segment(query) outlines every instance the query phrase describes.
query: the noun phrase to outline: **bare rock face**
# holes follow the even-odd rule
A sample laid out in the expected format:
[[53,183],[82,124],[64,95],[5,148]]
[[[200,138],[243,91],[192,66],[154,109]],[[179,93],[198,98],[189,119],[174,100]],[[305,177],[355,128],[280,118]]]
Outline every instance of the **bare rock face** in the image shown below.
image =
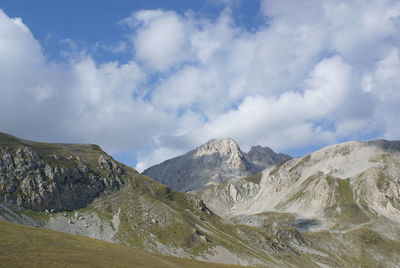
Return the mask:
[[284,162],[292,158],[290,156],[280,153],[275,153],[271,148],[267,147],[263,147],[259,145],[255,146],[253,146],[247,154],[248,158],[252,163],[255,170],[255,174],[263,170],[268,167],[272,166],[278,163]]
[[[260,184],[256,181],[252,181],[247,178],[237,178],[223,184],[206,187],[190,192],[190,193],[199,198],[215,213],[220,216],[225,217],[231,216],[231,212],[235,204],[243,202],[252,198],[257,194],[260,189]],[[261,176],[260,174],[257,175]]]
[[198,190],[193,192],[200,197],[210,209],[219,215],[226,217],[232,217],[242,215],[254,215],[267,212],[294,213],[305,219],[317,219],[327,226],[334,224],[362,224],[368,222],[372,214],[387,218],[395,222],[400,222],[400,142],[379,140],[367,142],[348,142],[327,147],[301,158],[291,160],[264,170],[260,180],[254,190],[246,192],[251,184],[244,179],[237,179],[225,184]]
[[[0,199],[6,203],[13,204],[27,209],[38,210],[71,210],[84,207],[101,193],[114,191],[120,188],[124,183],[124,168],[101,150],[98,146],[86,145],[70,145],[71,149],[66,145],[51,145],[52,149],[64,147],[61,151],[65,154],[47,155],[43,149],[48,145],[36,143],[27,144],[15,138],[10,142],[10,135],[7,140],[2,133],[0,137]],[[74,151],[80,151],[79,157]],[[91,156],[85,158],[85,153]]]
[[166,161],[162,163],[149,168],[142,173],[153,178],[177,191],[189,191],[201,188],[210,185],[224,183],[233,179],[254,174],[272,165],[291,159],[291,157],[283,154],[277,154],[269,148],[260,146],[252,147],[249,153],[243,152],[235,141],[229,138],[224,139],[214,139],[183,155]]
[[236,142],[231,139],[214,139],[205,144],[202,145],[195,150],[193,157],[196,158],[200,158],[215,155],[219,158],[215,158],[220,162],[224,162],[227,168],[244,172],[252,167],[245,161],[245,155],[240,149]]

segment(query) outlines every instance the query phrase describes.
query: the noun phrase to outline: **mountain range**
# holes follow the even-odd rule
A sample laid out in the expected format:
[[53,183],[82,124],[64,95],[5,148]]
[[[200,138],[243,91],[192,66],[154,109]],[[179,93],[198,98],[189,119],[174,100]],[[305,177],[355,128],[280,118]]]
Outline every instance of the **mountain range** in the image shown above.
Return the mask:
[[[212,262],[269,267],[398,267],[400,256],[400,142],[381,140],[366,142],[350,142],[329,146],[300,158],[283,157],[276,159],[267,148],[254,147],[247,153],[243,153],[232,139],[217,139],[203,145],[185,155],[156,166],[159,174],[175,172],[174,189],[154,180],[115,160],[95,145],[39,143],[20,139],[6,134],[0,134],[0,220],[38,227],[28,232],[42,232],[42,228],[82,235],[107,241],[124,246],[163,254]],[[10,236],[3,236],[2,247],[13,250],[15,255],[22,250]],[[197,181],[179,172],[179,162],[183,171],[196,170],[195,174],[205,175]],[[263,165],[271,165],[271,159],[277,163],[264,169]],[[171,176],[157,180],[171,181]],[[177,187],[188,193],[177,192]]]
[[257,173],[266,168],[287,160],[292,158],[286,154],[276,153],[271,149],[267,147],[257,146],[253,146],[248,153],[243,152],[235,141],[229,138],[221,138],[212,140],[183,155],[165,161],[159,164],[146,169],[142,174],[153,178],[177,191],[189,191],[201,188],[210,185],[223,183],[236,178],[252,175]]

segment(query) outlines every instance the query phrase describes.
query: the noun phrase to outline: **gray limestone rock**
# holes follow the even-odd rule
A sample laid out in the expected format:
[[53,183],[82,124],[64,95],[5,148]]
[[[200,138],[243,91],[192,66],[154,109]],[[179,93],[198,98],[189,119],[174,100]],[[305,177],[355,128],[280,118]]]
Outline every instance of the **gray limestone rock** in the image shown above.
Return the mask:
[[[98,147],[90,145],[49,145],[23,141],[11,136],[0,133],[0,199],[9,204],[18,206],[27,209],[46,211],[72,210],[84,207],[101,194],[118,190],[124,183],[123,175],[125,171],[123,166],[115,161]],[[54,158],[54,150],[67,151],[68,155],[64,158],[58,154],[58,160]],[[45,150],[46,146],[53,148],[47,155]],[[80,156],[70,156],[76,152],[82,152]]]
[[243,152],[235,141],[229,138],[224,139],[214,139],[185,154],[146,169],[143,174],[153,178],[170,187],[175,190],[182,191],[189,191],[201,188],[210,185],[224,183],[236,178],[248,176],[257,173],[266,168],[281,162],[291,159],[291,156],[275,153],[271,148],[258,146],[252,147],[248,154]]

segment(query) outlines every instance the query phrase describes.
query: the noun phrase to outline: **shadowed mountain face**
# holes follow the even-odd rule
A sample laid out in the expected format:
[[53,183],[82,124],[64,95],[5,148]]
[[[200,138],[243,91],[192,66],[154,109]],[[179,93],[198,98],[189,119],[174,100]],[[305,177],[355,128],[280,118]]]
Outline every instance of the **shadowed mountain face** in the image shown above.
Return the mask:
[[243,152],[234,140],[230,139],[214,139],[185,154],[146,169],[143,174],[151,177],[155,179],[177,191],[188,191],[201,188],[210,185],[223,183],[236,178],[252,175],[257,173],[266,168],[281,162],[291,159],[290,156],[276,153],[271,149],[267,147],[255,146],[247,153]]

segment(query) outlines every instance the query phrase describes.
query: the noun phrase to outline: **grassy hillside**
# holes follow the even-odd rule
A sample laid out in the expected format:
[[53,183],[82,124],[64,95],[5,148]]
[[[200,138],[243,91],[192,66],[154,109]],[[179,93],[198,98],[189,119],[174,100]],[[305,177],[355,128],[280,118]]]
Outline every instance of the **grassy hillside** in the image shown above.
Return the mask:
[[147,268],[156,267],[205,267],[210,268],[238,267],[236,266],[208,263],[173,257],[158,255],[85,237],[38,228],[23,226],[0,221],[0,267],[149,267]]

